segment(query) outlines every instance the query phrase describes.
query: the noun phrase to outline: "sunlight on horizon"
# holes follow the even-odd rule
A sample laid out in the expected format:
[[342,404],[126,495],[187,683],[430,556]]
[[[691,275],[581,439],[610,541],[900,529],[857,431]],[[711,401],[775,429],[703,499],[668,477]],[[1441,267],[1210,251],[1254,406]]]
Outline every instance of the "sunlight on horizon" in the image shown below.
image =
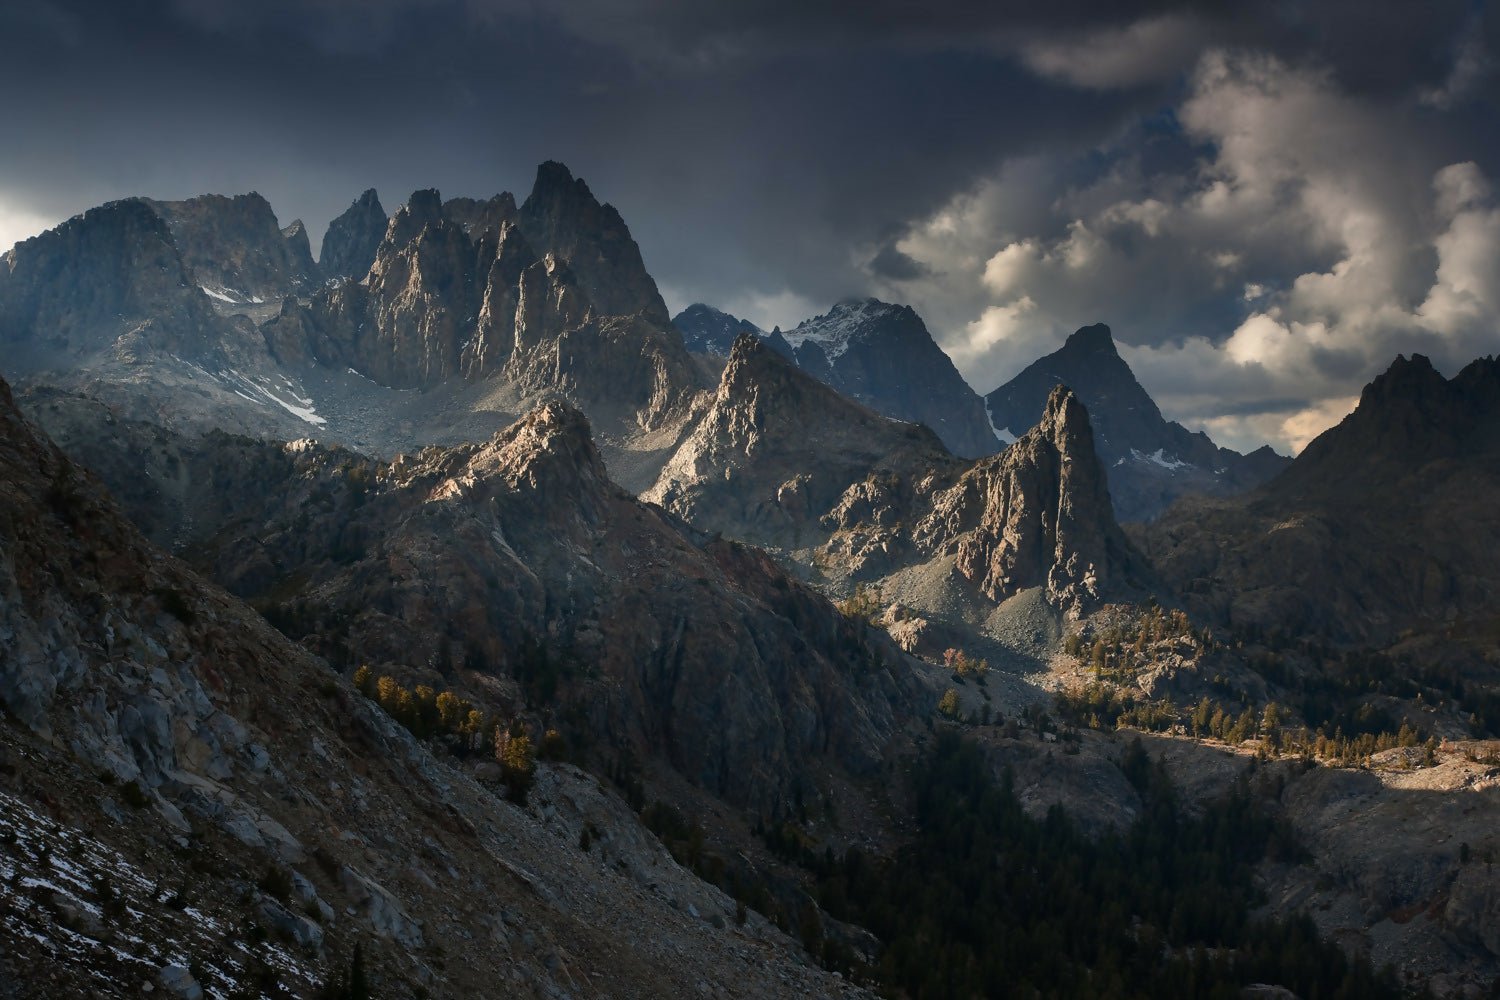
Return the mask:
[[0,255],[8,252],[15,244],[40,234],[57,225],[64,220],[32,212],[23,208],[18,208],[10,198],[0,197]]

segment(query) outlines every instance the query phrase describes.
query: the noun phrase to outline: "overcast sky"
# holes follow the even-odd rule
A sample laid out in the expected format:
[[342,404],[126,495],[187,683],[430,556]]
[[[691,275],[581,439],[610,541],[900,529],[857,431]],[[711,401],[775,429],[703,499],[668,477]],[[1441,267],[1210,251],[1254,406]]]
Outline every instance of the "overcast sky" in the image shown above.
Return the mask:
[[475,196],[528,192],[538,161],[559,158],[623,213],[673,311],[700,299],[765,325],[791,325],[845,297],[870,295],[913,304],[977,391],[988,392],[1082,324],[1108,322],[1140,379],[1167,413],[1231,446],[1294,449],[1347,412],[1362,385],[1398,353],[1425,352],[1449,375],[1470,358],[1500,350],[1500,15],[1488,3],[1260,2],[1191,5],[1064,0],[1046,2],[741,0],[178,0],[162,3],[7,0],[0,9],[0,238],[6,246],[104,200],[136,194],[165,198],[259,190],[285,223],[302,217],[314,237],[366,187],[376,186],[389,212],[419,186]]

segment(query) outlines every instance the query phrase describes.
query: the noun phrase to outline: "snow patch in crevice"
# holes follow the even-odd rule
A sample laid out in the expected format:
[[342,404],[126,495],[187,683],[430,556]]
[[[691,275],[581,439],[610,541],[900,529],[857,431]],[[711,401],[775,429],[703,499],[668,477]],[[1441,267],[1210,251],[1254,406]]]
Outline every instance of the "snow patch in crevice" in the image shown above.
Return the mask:
[[231,304],[239,304],[240,300],[229,294],[224,290],[213,289],[205,285],[200,285],[200,290],[210,297],[216,300]]
[[[271,380],[260,376],[248,376],[232,369],[228,374],[239,385],[233,389],[238,395],[262,405],[268,400],[307,423],[317,426],[326,425],[326,419],[316,413],[314,399],[300,397],[294,384],[284,375],[279,376],[284,388],[278,389]],[[248,395],[238,387],[249,391],[252,395]],[[291,397],[290,401],[283,397],[282,393]]]
[[224,288],[215,288],[205,285],[199,285],[200,290],[213,299],[227,304],[236,305],[250,304],[254,305],[265,304],[265,299],[261,296],[239,290]]
[[1189,463],[1174,457],[1170,459],[1164,456],[1164,449],[1159,449],[1148,455],[1132,447],[1131,455],[1137,462],[1153,464],[1168,470],[1174,470],[1194,467]]
[[983,401],[983,406],[990,429],[1001,444],[1007,447],[1015,443],[1018,438],[1008,427],[999,427],[995,424],[993,415],[987,401]]

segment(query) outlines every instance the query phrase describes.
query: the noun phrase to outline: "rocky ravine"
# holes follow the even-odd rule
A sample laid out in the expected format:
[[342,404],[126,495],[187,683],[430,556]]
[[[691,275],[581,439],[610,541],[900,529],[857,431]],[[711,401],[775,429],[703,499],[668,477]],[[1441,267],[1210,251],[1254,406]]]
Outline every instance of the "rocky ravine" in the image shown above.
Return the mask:
[[[803,964],[794,945],[753,915],[740,927],[729,900],[677,868],[616,796],[565,765],[545,765],[527,810],[504,802],[459,759],[430,752],[318,660],[285,639],[244,605],[147,544],[98,485],[19,416],[0,382],[0,654],[0,909],[0,979],[9,998],[132,996],[155,988],[178,998],[284,986],[303,996],[349,964],[352,947],[362,942],[369,980],[377,993],[467,996],[499,990],[513,996],[839,995],[843,984]],[[594,831],[587,851],[578,845],[585,824]]]

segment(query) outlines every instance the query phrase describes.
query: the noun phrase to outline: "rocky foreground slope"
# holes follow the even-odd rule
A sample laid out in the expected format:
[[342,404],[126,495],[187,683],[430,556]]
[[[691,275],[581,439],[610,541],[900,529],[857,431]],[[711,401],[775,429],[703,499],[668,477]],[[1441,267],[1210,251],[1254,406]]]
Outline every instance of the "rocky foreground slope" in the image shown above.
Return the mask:
[[38,396],[35,411],[77,451],[95,463],[147,531],[337,664],[368,664],[413,686],[468,687],[516,711],[538,712],[567,739],[605,761],[628,749],[641,761],[661,759],[708,792],[769,821],[784,816],[820,758],[856,776],[882,766],[884,747],[937,700],[899,649],[879,634],[871,636],[755,549],[699,535],[610,483],[581,413],[562,403],[548,404],[484,444],[432,449],[384,463],[306,442],[283,445],[221,435],[185,440],[144,424],[115,421],[94,403]]
[[[309,652],[289,642],[249,608],[144,541],[102,489],[20,416],[0,382],[0,631],[0,699],[0,969],[5,997],[191,996],[286,990],[304,996],[353,971],[355,945],[362,946],[362,973],[376,995],[511,996],[839,995],[844,984],[805,965],[789,941],[753,913],[739,924],[733,902],[678,867],[617,796],[571,766],[544,764],[527,809],[506,802],[470,763],[422,745]],[[542,414],[506,442],[513,446],[558,414]],[[506,467],[521,483],[539,470],[521,461]],[[475,487],[444,478],[436,492]],[[587,514],[554,511],[559,524]]]

